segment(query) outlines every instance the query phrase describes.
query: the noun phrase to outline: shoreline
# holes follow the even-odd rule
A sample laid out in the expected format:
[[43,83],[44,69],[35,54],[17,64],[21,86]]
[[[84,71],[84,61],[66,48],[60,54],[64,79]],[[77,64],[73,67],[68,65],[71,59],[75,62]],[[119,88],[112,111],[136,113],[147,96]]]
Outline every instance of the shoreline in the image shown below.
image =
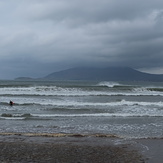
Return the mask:
[[0,133],[0,161],[5,163],[12,162],[45,162],[74,163],[88,163],[86,162],[110,163],[118,162],[126,163],[161,163],[163,159],[162,153],[163,149],[163,139],[156,138],[154,139],[129,139],[119,138],[114,135],[108,134],[109,135],[97,134],[89,135],[75,134],[53,133],[54,134],[40,133],[33,134],[31,133]]

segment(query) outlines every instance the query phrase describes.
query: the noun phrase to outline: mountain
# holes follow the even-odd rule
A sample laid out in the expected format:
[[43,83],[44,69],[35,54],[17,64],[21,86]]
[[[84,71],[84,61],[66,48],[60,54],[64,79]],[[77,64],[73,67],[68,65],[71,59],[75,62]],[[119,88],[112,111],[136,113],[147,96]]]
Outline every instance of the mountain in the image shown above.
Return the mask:
[[97,80],[120,81],[163,81],[163,75],[150,74],[141,72],[131,68],[127,67],[108,67],[106,68],[73,68],[65,70],[52,73],[48,75],[43,78],[45,80]]

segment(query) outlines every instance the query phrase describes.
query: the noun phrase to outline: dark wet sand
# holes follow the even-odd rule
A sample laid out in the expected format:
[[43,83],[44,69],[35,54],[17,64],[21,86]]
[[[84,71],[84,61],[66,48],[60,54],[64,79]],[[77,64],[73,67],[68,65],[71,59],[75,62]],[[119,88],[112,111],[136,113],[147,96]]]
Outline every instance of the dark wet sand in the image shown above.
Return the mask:
[[163,161],[162,150],[163,152],[163,139],[150,139],[130,140],[126,140],[118,138],[112,135],[99,135],[101,134],[94,135],[90,135],[68,134],[26,134],[0,133],[0,163],[24,163],[28,162],[33,163],[162,163]]

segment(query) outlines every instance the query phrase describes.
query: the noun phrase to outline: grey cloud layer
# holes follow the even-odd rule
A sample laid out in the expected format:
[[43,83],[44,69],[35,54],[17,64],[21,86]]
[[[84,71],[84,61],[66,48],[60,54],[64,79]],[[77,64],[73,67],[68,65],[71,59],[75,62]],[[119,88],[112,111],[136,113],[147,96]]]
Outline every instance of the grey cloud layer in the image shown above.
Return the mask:
[[[65,0],[52,0],[20,0],[4,1],[0,0],[0,20],[1,24],[0,29],[0,46],[1,50],[0,55],[1,59],[0,63],[2,72],[0,72],[2,74],[6,70],[8,75],[12,71],[13,76],[18,76],[23,74],[27,74],[33,76],[37,76],[45,75],[59,69],[62,69],[75,66],[90,66],[94,65],[101,66],[117,65],[122,66],[130,66],[135,68],[162,67],[163,48],[162,44],[163,40],[163,2],[160,0],[136,0],[138,1],[128,0],[72,0],[69,1]],[[5,74],[3,76],[10,76]]]

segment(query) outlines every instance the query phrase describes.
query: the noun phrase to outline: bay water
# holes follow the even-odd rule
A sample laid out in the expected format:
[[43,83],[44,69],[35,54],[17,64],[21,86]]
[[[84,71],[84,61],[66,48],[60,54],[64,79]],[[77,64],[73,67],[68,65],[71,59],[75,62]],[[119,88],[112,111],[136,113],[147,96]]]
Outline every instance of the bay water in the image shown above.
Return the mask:
[[[67,133],[90,134],[94,134],[98,133],[103,134],[111,134],[125,138],[163,138],[163,82],[122,82],[100,81],[18,81],[14,80],[6,81],[2,80],[0,83],[0,132],[29,133]],[[10,100],[14,102],[13,106],[8,105]]]

